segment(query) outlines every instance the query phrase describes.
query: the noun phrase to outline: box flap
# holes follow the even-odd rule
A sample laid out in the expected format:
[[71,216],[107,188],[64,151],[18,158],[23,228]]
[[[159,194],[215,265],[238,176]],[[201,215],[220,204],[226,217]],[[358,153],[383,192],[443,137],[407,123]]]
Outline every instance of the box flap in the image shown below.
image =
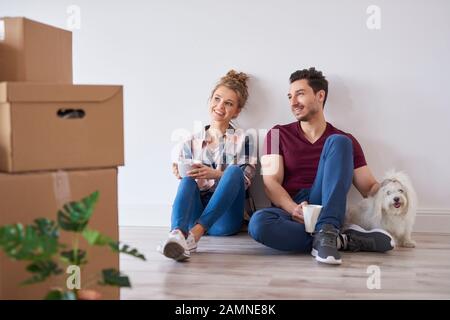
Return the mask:
[[40,83],[18,82],[0,82],[0,103],[5,102],[65,102],[104,101],[109,99],[118,93],[122,91],[122,86],[114,85],[82,85],[60,84]]
[[28,18],[21,16],[2,16],[0,19],[5,21],[10,20],[20,21],[22,23],[26,23],[39,24],[44,26],[58,29],[64,31],[71,32],[69,30],[45,23]]

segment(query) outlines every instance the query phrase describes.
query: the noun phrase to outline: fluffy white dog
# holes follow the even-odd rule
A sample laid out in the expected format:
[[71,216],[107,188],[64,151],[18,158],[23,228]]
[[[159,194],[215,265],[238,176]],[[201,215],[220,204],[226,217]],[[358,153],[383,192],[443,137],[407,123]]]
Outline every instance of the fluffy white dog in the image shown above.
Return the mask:
[[410,248],[415,247],[415,241],[411,239],[412,228],[415,220],[417,204],[417,199],[416,194],[408,177],[405,173],[392,170],[386,173],[386,174],[379,190],[373,197],[369,197],[363,200],[355,206],[350,207],[347,211],[345,225],[355,224],[367,229],[381,228],[387,231],[393,236],[396,241],[397,245]]

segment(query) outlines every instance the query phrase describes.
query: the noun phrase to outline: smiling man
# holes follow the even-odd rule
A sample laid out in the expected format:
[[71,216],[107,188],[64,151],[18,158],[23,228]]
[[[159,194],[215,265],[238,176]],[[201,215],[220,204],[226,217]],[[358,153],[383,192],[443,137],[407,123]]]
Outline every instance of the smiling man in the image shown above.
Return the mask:
[[[264,154],[262,158],[264,188],[273,206],[255,212],[249,223],[249,233],[256,241],[273,248],[285,251],[310,252],[320,262],[331,264],[338,264],[342,262],[339,250],[384,252],[392,249],[394,245],[392,237],[383,230],[366,230],[354,225],[340,233],[345,216],[347,194],[352,183],[364,197],[374,194],[380,188],[367,165],[362,148],[353,136],[336,128],[325,120],[324,107],[328,93],[328,82],[320,71],[311,68],[294,72],[290,77],[290,87],[288,97],[292,112],[297,121],[284,125],[277,125],[267,134],[264,146]],[[309,204],[323,205],[313,234],[306,233],[303,218],[303,206]],[[270,168],[270,172],[263,169]]]

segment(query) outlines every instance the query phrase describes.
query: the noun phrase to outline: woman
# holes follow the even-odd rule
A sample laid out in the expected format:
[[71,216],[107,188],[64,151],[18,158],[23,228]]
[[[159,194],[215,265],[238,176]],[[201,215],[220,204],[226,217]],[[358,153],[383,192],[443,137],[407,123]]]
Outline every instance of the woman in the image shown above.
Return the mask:
[[[198,242],[203,235],[224,236],[236,234],[242,228],[246,189],[249,187],[255,174],[256,157],[254,152],[252,139],[241,130],[234,129],[230,122],[238,116],[247,101],[248,91],[246,82],[249,77],[245,74],[230,70],[219,82],[212,91],[209,102],[209,111],[211,119],[211,124],[207,126],[199,133],[195,134],[182,143],[179,153],[179,162],[173,164],[173,173],[177,178],[181,179],[173,206],[171,221],[171,230],[166,241],[157,249],[164,255],[177,261],[187,260],[196,249]],[[181,178],[178,164],[188,160],[195,161],[187,172],[185,177]]]

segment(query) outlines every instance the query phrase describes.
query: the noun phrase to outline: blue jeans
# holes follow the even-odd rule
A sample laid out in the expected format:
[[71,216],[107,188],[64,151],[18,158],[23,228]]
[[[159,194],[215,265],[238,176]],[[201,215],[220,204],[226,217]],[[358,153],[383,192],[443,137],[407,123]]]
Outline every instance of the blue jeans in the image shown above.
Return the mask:
[[201,196],[200,191],[194,179],[190,177],[186,177],[181,179],[173,206],[171,220],[171,230],[175,229],[179,229],[186,234],[197,223],[203,226],[207,231],[207,235],[222,236],[231,235],[239,232],[242,226],[245,198],[245,191],[244,176],[242,171],[239,166],[231,165],[226,168],[214,192]]
[[[314,230],[319,231],[324,224],[332,224],[339,230],[343,223],[345,216],[347,194],[351,186],[353,175],[353,148],[351,139],[343,135],[334,135],[328,136],[322,151],[316,176],[311,189],[301,189],[293,199],[298,204],[306,200],[311,204],[317,204],[323,206]],[[270,207],[255,212],[250,220],[248,230],[251,237],[262,244],[275,249],[286,251],[307,252],[311,251],[312,243],[312,236],[305,231],[305,224],[293,221],[289,212],[277,207]]]

